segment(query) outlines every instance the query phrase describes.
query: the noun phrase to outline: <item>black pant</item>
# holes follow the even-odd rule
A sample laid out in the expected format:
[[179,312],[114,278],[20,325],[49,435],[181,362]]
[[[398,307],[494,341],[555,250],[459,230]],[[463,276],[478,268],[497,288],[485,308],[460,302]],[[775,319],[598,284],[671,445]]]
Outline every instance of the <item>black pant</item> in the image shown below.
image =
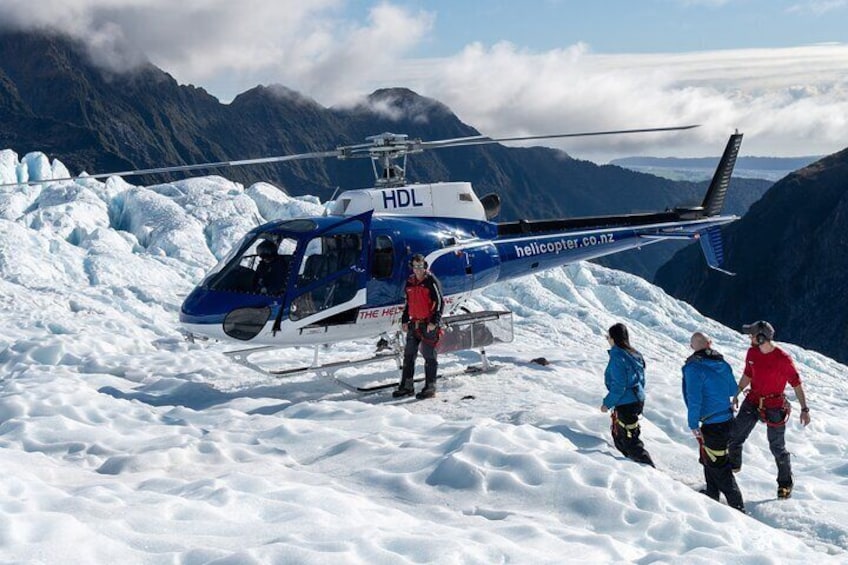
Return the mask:
[[612,425],[611,429],[615,447],[625,456],[637,462],[655,466],[651,458],[640,439],[640,426],[637,421],[643,409],[643,402],[637,402],[616,406],[612,412]]
[[733,423],[732,419],[725,422],[710,424],[702,424],[701,430],[703,445],[700,455],[700,461],[704,468],[704,475],[706,483],[706,494],[717,501],[720,493],[724,494],[729,506],[739,509],[744,509],[743,498],[734,477],[728,455],[728,443]]
[[408,327],[404,356],[400,388],[406,390],[412,390],[415,364],[419,348],[425,360],[425,388],[435,388],[438,366],[437,354],[435,349],[438,339],[438,327],[432,332],[427,332],[427,322],[411,323]]
[[[759,420],[759,412],[756,405],[744,401],[734,421],[729,444],[729,458],[731,466],[736,469],[740,469],[742,465],[742,446]],[[794,482],[791,467],[790,454],[785,447],[785,424],[767,426],[767,435],[770,450],[776,462],[778,487],[792,487]],[[765,415],[768,421],[775,423],[782,421],[784,414],[783,408],[767,408]]]

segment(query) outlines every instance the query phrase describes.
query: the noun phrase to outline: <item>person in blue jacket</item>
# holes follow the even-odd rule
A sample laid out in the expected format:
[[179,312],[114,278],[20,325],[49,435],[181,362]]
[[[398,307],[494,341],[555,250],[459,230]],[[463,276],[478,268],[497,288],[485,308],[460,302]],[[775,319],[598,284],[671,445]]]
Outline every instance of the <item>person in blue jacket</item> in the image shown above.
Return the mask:
[[628,458],[654,467],[654,463],[640,438],[639,416],[642,412],[645,399],[645,362],[641,354],[630,345],[628,330],[624,324],[618,322],[609,328],[606,337],[610,346],[608,353],[610,358],[605,373],[605,383],[608,393],[604,398],[600,408],[601,412],[611,411],[611,430],[615,447]]
[[690,339],[690,345],[694,352],[686,361],[682,369],[683,377],[682,384],[684,400],[687,406],[688,426],[700,445],[700,461],[703,466],[706,488],[700,492],[718,501],[721,492],[730,506],[744,512],[744,503],[728,459],[728,443],[733,422],[732,398],[737,392],[737,384],[730,367],[721,354],[714,350],[710,337],[701,332],[695,332]]

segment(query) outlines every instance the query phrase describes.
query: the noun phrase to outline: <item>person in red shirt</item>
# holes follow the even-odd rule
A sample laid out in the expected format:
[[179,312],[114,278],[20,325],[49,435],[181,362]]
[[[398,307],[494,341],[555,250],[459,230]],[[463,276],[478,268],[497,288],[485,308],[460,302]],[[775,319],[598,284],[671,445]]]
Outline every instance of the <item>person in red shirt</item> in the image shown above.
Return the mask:
[[407,333],[401,379],[399,386],[392,394],[396,398],[414,395],[414,367],[419,348],[425,360],[425,386],[415,397],[419,399],[435,397],[438,364],[436,349],[440,336],[440,324],[443,307],[443,300],[441,286],[438,280],[428,269],[428,264],[423,255],[415,254],[410,262],[413,273],[407,280],[405,288],[406,303],[401,319],[403,331]]
[[743,373],[733,400],[734,408],[739,407],[738,394],[751,385],[734,421],[728,448],[728,458],[734,472],[740,472],[742,463],[742,446],[759,420],[767,424],[767,434],[770,450],[774,457],[777,467],[778,499],[790,498],[794,484],[789,453],[785,445],[785,426],[790,410],[790,405],[784,393],[787,383],[791,386],[801,407],[800,421],[805,427],[811,420],[801,380],[791,356],[773,343],[775,332],[773,326],[766,320],[743,326],[743,332],[750,336],[751,346],[747,353]]

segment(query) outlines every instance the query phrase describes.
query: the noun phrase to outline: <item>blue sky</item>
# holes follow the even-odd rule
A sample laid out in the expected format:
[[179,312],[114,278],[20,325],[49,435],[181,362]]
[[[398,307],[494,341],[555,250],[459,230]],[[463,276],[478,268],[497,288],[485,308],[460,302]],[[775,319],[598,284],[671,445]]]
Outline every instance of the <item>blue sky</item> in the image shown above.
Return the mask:
[[[426,56],[448,56],[474,40],[492,45],[504,39],[535,50],[551,50],[578,42],[587,42],[596,53],[653,53],[760,47],[782,47],[825,42],[848,42],[848,2],[836,0],[815,2],[768,0],[689,1],[681,0],[608,0],[586,1],[551,0],[468,0],[450,1],[431,0],[395,3],[413,10],[436,13],[435,25],[429,38],[421,42],[416,53]],[[360,0],[350,3],[346,12],[351,19],[363,13],[372,2]]]
[[506,136],[677,125],[699,123],[700,129],[672,135],[572,140],[555,144],[575,156],[600,162],[634,154],[691,156],[716,155],[733,129],[744,131],[743,155],[793,156],[831,153],[845,148],[848,119],[848,0],[683,0],[599,1],[533,0],[518,1],[322,0],[211,0],[175,3],[170,0],[43,0],[35,10],[30,0],[4,0],[0,6],[0,22],[21,28],[53,27],[86,40],[96,61],[113,68],[129,69],[145,58],[172,74],[180,83],[201,86],[224,102],[259,84],[279,83],[327,106],[352,105],[377,88],[402,86],[445,103],[465,122],[489,136]]

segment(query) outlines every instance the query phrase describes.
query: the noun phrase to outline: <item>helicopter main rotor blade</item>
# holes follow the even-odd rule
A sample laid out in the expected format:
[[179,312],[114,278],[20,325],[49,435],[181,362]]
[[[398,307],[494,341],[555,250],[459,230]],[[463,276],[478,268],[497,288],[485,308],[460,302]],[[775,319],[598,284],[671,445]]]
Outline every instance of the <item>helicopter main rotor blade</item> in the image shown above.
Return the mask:
[[434,149],[446,147],[451,147],[488,144],[492,143],[549,139],[614,135],[637,133],[661,132],[685,130],[701,127],[698,123],[693,125],[675,126],[656,128],[647,128],[590,132],[568,133],[525,136],[505,137],[497,138],[485,136],[470,136],[466,138],[460,138],[423,142],[419,145],[424,149]]
[[340,146],[332,150],[259,158],[141,169],[88,175],[0,184],[0,187],[43,184],[84,179],[100,179],[116,176],[124,177],[242,166],[334,157],[341,159],[358,158],[367,158],[386,161],[428,149],[490,144],[494,143],[566,138],[674,131],[686,130],[699,127],[699,125],[679,126],[572,133],[505,137],[497,138],[483,135],[479,135],[430,141],[423,141],[419,139],[408,140],[405,134],[386,133],[367,138],[369,143]]
[[230,161],[211,162],[196,164],[176,166],[152,168],[87,175],[39,180],[32,180],[21,182],[0,184],[0,187],[7,187],[25,185],[29,186],[33,185],[85,179],[101,179],[116,176],[120,177],[190,171],[204,169],[231,167],[282,162],[289,161],[318,158],[339,157],[341,153],[340,149],[335,150],[280,156]]

